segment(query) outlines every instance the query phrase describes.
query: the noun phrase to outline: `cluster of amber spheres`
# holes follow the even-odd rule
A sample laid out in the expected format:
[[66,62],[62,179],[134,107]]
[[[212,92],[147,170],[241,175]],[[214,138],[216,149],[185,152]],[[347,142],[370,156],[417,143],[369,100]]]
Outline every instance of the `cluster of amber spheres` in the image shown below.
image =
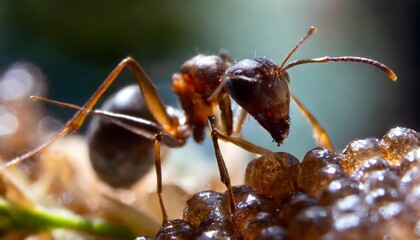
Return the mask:
[[[171,220],[160,229],[154,239],[301,239],[420,239],[420,134],[410,129],[398,127],[390,130],[382,139],[369,138],[350,142],[341,154],[318,148],[309,151],[301,162],[290,154],[281,152],[254,159],[247,167],[245,179],[246,185],[233,187],[235,209],[230,213],[228,194],[211,191],[203,191],[192,196],[186,203],[183,219]],[[145,236],[137,239],[150,239]]]

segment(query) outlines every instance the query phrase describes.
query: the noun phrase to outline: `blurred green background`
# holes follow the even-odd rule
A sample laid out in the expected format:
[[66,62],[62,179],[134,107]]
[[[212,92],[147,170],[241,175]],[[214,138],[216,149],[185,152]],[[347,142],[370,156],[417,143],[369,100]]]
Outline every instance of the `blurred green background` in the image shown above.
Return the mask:
[[[177,105],[176,99],[170,90],[172,74],[176,72],[184,61],[197,54],[217,54],[220,49],[228,49],[233,59],[240,60],[249,57],[264,56],[279,63],[298,40],[306,33],[309,26],[314,25],[318,27],[318,33],[308,40],[291,59],[349,55],[369,57],[383,62],[394,70],[399,78],[395,84],[376,68],[354,63],[340,63],[303,65],[289,70],[292,91],[313,113],[329,133],[335,146],[341,149],[352,139],[367,137],[380,137],[389,129],[398,125],[420,130],[418,111],[419,37],[420,25],[417,1],[355,1],[351,0],[339,1],[326,0],[314,1],[295,0],[291,1],[131,1],[57,1],[1,0],[0,5],[0,69],[4,70],[15,62],[30,62],[38,66],[48,78],[48,97],[54,99],[77,104],[82,104],[116,65],[126,56],[134,56],[155,82],[168,104]],[[300,157],[314,145],[310,126],[293,104],[291,111],[292,126],[289,138],[279,150],[268,134],[251,119],[246,122],[245,137],[258,144],[273,149],[290,152]],[[49,106],[49,110],[64,121],[72,115],[72,111]],[[127,70],[111,91],[134,82]]]

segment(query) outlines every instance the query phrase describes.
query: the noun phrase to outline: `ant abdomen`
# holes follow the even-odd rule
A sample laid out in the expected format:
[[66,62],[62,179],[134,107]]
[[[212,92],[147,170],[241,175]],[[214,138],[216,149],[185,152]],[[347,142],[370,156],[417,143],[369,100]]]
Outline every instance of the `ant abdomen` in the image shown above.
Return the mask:
[[[142,177],[150,168],[154,163],[153,141],[144,137],[129,131],[115,124],[107,122],[99,117],[94,117],[90,123],[88,129],[88,134],[89,155],[92,166],[99,177],[102,180],[112,187],[129,187]],[[108,98],[104,103],[101,109],[105,111],[139,117],[143,118],[150,121],[155,121],[147,107],[137,85],[131,85],[122,89]]]
[[274,140],[280,145],[288,135],[290,123],[289,116],[290,93],[288,83],[288,77],[287,73],[279,74],[277,70],[277,66],[269,60],[264,58],[253,58],[243,60],[228,68],[225,74],[225,89],[236,102],[245,110],[250,114],[270,133]]

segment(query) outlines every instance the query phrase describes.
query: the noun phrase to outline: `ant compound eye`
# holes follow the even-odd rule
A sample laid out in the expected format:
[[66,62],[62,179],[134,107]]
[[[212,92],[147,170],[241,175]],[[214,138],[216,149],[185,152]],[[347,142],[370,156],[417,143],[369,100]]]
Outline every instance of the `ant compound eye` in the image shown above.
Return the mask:
[[238,69],[234,71],[233,74],[233,75],[237,75],[237,76],[245,74],[243,73],[245,72],[241,69]]

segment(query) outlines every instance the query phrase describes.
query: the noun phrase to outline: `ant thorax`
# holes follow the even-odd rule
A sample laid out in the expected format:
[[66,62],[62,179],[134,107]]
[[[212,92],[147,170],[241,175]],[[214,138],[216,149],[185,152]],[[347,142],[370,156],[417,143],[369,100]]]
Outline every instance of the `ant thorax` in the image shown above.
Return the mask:
[[263,58],[253,58],[240,61],[228,69],[225,74],[225,89],[234,100],[245,110],[250,114],[270,133],[274,140],[280,145],[287,136],[289,131],[290,122],[289,117],[289,112],[290,94],[289,90],[288,77],[287,73],[278,74],[278,68],[274,63],[267,59]]
[[208,126],[207,117],[215,114],[213,110],[218,103],[218,99],[207,100],[210,96],[220,84],[220,78],[231,64],[226,53],[222,53],[219,55],[212,55],[208,56],[202,55],[198,55],[188,60],[181,66],[180,73],[174,74],[172,78],[173,82],[172,89],[178,96],[182,107],[185,112],[187,120],[186,123],[192,127],[195,141],[200,142],[204,140],[205,135],[204,130]]

